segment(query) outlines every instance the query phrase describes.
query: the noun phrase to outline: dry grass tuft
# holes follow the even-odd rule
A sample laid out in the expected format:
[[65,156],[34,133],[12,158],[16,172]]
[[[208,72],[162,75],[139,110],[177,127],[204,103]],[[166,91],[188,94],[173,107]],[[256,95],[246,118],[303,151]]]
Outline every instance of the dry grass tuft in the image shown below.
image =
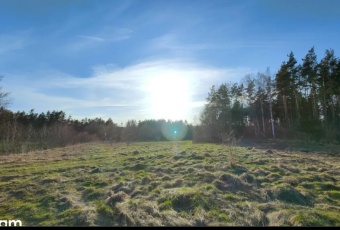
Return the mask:
[[125,200],[129,197],[125,192],[121,191],[117,192],[119,193],[114,194],[106,199],[105,203],[110,205],[113,206],[118,202],[121,202]]

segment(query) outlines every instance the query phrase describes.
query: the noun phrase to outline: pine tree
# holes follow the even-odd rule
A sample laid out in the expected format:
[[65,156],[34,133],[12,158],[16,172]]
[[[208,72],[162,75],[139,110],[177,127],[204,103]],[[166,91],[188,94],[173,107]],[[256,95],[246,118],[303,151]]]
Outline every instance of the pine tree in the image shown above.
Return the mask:
[[320,95],[322,102],[322,109],[323,119],[324,123],[330,124],[335,118],[335,104],[333,98],[333,96],[336,90],[332,85],[336,85],[337,79],[336,81],[337,70],[336,72],[337,64],[337,60],[334,54],[334,50],[330,49],[325,51],[325,57],[321,60],[319,64],[320,72],[318,80],[320,87]]
[[293,124],[297,124],[300,118],[300,114],[299,109],[300,102],[299,83],[300,85],[299,69],[300,67],[296,65],[297,63],[293,53],[292,51],[288,56],[288,62],[283,62],[275,78],[278,95],[277,99],[281,105],[278,112],[280,121],[283,121],[283,125],[289,129],[294,128]]
[[307,102],[307,106],[303,107],[305,111],[309,111],[312,113],[306,113],[305,116],[309,116],[309,114],[311,114],[313,119],[315,120],[319,119],[319,111],[317,99],[317,89],[318,85],[317,81],[318,69],[317,57],[314,50],[313,46],[308,52],[304,59],[303,60],[302,58],[303,62],[301,69],[301,77],[303,81],[303,82],[302,86],[305,92],[304,93],[304,97],[306,98]]

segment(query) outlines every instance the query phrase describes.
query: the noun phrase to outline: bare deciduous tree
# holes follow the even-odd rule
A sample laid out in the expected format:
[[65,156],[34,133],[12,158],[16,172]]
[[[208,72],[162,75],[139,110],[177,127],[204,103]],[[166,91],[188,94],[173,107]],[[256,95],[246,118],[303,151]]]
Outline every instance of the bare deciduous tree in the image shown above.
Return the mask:
[[[11,101],[9,97],[10,93],[8,92],[4,92],[2,88],[2,86],[0,86],[0,108],[4,109],[5,108],[9,105]],[[0,82],[3,78],[3,76],[0,76]]]

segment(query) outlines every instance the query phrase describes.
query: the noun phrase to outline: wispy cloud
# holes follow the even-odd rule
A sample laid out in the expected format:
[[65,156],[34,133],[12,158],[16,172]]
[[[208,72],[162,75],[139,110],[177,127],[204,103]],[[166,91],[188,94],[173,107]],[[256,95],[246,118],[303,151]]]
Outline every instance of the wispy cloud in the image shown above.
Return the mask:
[[[199,112],[203,105],[206,96],[212,84],[218,84],[239,79],[251,70],[242,68],[236,69],[225,69],[208,66],[198,63],[181,60],[157,60],[139,63],[123,68],[108,65],[94,68],[92,75],[88,77],[73,76],[57,72],[49,71],[48,78],[42,78],[35,80],[27,80],[11,88],[15,101],[16,109],[20,109],[19,106],[25,106],[26,108],[54,109],[63,109],[67,112],[85,108],[92,109],[100,107],[104,108],[107,118],[110,114],[107,109],[111,108],[116,111],[118,107],[125,107],[123,117],[133,114],[136,119],[142,119],[153,118],[150,109],[150,91],[153,91],[154,87],[168,87],[159,85],[159,82],[167,82],[172,79],[178,79],[182,82],[187,83],[186,88],[180,87],[178,89],[188,90],[187,94],[191,96],[190,106],[190,113],[186,119],[191,120]],[[37,76],[45,76],[43,72],[37,73],[31,73]],[[23,78],[19,76],[12,76],[14,78]],[[158,85],[154,84],[158,81]],[[114,116],[114,112],[110,112]]]
[[231,49],[250,48],[272,48],[283,47],[289,43],[291,41],[286,41],[275,39],[250,39],[248,40],[230,41],[231,42],[226,41],[224,45],[219,46],[220,49]]
[[59,79],[54,81],[49,80],[49,85],[53,84],[55,87],[70,88],[81,88],[104,89],[116,89],[125,90],[148,91],[147,86],[151,85],[150,81],[160,78],[170,78],[175,76],[179,78],[187,79],[194,88],[192,93],[199,93],[207,91],[207,83],[216,82],[216,83],[232,81],[236,78],[245,76],[243,75],[253,70],[242,68],[232,68],[234,69],[212,67],[197,63],[178,59],[164,59],[162,60],[157,60],[137,63],[125,68],[112,67],[111,65],[103,66],[94,68],[92,76],[84,78],[76,77],[69,77],[65,79]]
[[28,43],[26,37],[21,34],[14,34],[16,35],[10,34],[0,34],[0,55],[8,52],[14,50],[18,50],[24,48]]
[[104,27],[98,31],[95,31],[91,33],[87,34],[80,34],[73,38],[71,42],[64,45],[63,50],[63,51],[68,53],[73,52],[77,52],[86,50],[90,50],[94,48],[98,47],[98,45],[102,45],[109,44],[109,43],[122,41],[130,38],[132,34],[133,31],[129,29],[125,28],[116,28],[105,26]]
[[103,41],[112,42],[124,40],[130,38],[132,31],[132,30],[125,28],[120,28],[104,27],[102,30],[96,33],[92,36],[84,35],[79,35],[79,37],[96,41]]
[[209,49],[213,49],[218,48],[217,46],[213,44],[201,43],[184,43],[180,41],[180,37],[177,34],[173,33],[168,33],[150,40],[149,43],[149,47],[150,49],[161,50],[167,49],[168,50],[178,52],[191,52]]
[[287,46],[291,42],[290,40],[286,40],[271,38],[260,38],[256,39],[252,38],[246,39],[242,38],[236,39],[226,39],[222,42],[210,43],[186,43],[182,42],[177,34],[173,33],[168,33],[150,40],[149,43],[149,49],[157,52],[161,52],[168,51],[173,54],[177,56],[181,55],[181,56],[185,55],[195,57],[196,52],[211,50],[217,50],[215,51],[235,49],[254,48],[275,48]]

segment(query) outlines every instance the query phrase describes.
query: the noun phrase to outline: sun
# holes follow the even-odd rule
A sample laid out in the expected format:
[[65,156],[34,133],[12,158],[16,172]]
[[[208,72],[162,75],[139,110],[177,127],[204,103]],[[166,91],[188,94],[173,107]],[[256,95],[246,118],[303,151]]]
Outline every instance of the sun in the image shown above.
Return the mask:
[[188,81],[183,77],[175,75],[167,75],[159,77],[153,78],[149,83],[149,97],[150,107],[152,115],[158,119],[183,120],[187,117],[190,107],[190,89]]

